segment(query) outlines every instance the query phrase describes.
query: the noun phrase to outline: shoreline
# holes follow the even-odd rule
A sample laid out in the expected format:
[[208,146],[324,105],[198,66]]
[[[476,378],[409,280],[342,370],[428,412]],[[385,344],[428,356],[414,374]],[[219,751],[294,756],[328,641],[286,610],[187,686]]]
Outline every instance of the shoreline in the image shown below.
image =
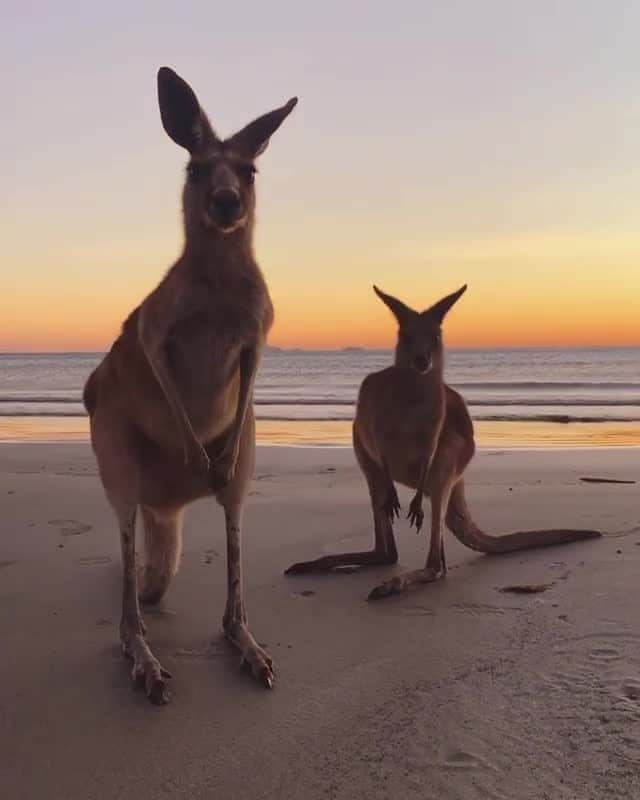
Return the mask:
[[[502,446],[492,445],[476,445],[476,454],[491,455],[499,455],[503,453],[517,454],[519,453],[572,452],[593,453],[600,452],[621,453],[634,453],[640,449],[640,444],[608,445],[554,445],[515,444]],[[266,452],[271,449],[278,450],[333,452],[351,452],[353,448],[350,444],[338,443],[299,443],[256,441],[256,448]],[[89,439],[52,439],[40,440],[36,439],[20,440],[0,439],[0,449],[4,448],[29,446],[46,447],[90,447]]]
[[[498,421],[474,420],[476,443],[478,450],[501,448],[510,450],[565,449],[619,449],[640,447],[640,423],[628,421],[575,422],[520,420],[504,420]],[[334,448],[351,448],[351,420],[271,420],[257,419],[257,441],[259,445]],[[88,417],[44,417],[30,416],[10,417],[0,417],[0,443],[89,443]]]

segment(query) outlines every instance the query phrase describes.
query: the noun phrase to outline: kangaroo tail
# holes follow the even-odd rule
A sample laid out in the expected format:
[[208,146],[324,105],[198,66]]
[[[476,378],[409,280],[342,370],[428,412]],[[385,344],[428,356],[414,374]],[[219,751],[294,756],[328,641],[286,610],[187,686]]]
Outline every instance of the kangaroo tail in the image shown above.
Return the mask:
[[453,488],[446,515],[446,525],[463,544],[474,550],[489,554],[502,554],[522,550],[561,544],[601,537],[601,532],[594,530],[568,529],[553,529],[520,531],[498,536],[487,534],[478,527],[473,520],[466,503],[464,485],[461,479]]

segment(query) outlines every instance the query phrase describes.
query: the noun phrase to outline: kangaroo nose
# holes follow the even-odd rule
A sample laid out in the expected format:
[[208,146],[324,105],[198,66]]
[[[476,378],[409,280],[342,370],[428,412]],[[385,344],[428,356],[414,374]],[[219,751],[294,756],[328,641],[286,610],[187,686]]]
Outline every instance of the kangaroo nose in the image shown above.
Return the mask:
[[414,367],[418,373],[425,373],[429,371],[431,367],[432,363],[431,357],[425,356],[415,356],[413,359]]
[[232,220],[236,218],[240,210],[241,201],[238,193],[231,189],[222,189],[215,192],[212,198],[212,202],[216,212],[226,220]]

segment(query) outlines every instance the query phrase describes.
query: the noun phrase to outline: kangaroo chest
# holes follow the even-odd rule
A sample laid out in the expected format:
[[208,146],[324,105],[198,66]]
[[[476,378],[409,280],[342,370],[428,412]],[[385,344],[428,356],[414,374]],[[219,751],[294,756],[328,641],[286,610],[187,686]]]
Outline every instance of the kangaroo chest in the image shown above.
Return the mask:
[[250,296],[240,297],[228,292],[203,291],[191,299],[185,312],[178,315],[169,330],[165,345],[168,364],[186,409],[196,428],[205,435],[215,421],[216,430],[221,423],[231,422],[235,413],[239,383],[239,361],[244,348],[260,348],[264,340],[264,308],[269,297]]
[[392,368],[368,377],[363,383],[358,410],[358,423],[370,445],[371,454],[378,453],[392,468],[393,472],[404,473],[408,464],[419,464],[439,434],[444,411],[443,396],[437,387],[431,387],[416,375],[400,373]]

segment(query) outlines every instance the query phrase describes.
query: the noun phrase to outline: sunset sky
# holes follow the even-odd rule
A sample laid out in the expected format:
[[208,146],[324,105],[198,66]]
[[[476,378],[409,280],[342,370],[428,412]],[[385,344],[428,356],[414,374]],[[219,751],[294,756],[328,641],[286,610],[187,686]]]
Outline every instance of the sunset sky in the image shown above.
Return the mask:
[[161,130],[154,77],[160,64],[170,65],[192,84],[218,133],[225,135],[295,94],[301,100],[260,161],[256,250],[277,307],[271,344],[302,347],[386,346],[395,335],[388,310],[373,296],[372,283],[420,308],[467,282],[470,290],[452,312],[445,337],[452,346],[640,344],[640,4],[634,0],[383,2],[257,3],[175,2],[7,2],[1,11],[0,62],[3,77],[0,140],[2,247],[0,274],[0,350],[101,350],[109,346],[126,314],[156,284],[181,248],[179,199],[185,155]]

